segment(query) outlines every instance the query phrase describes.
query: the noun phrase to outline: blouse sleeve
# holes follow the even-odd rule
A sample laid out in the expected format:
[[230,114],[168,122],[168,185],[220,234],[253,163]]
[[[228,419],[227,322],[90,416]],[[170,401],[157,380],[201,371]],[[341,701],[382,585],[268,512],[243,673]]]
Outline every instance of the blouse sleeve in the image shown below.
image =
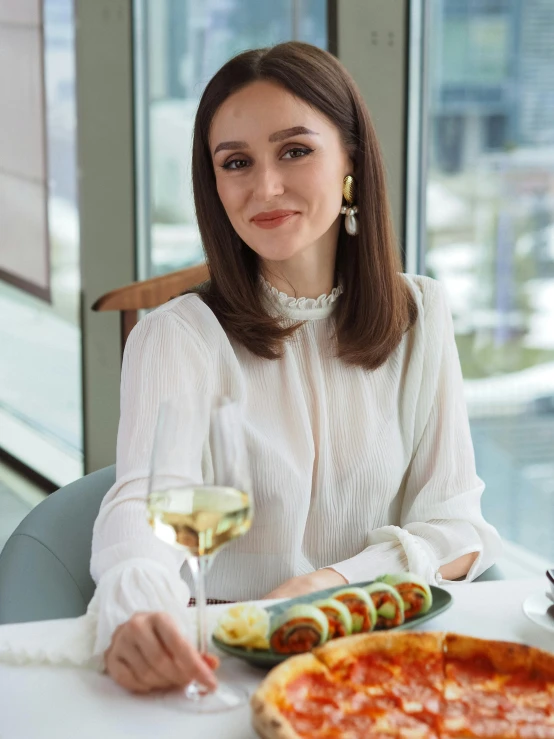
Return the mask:
[[[188,587],[179,574],[184,561],[184,554],[168,546],[154,536],[147,522],[145,502],[151,452],[159,405],[162,400],[189,391],[208,392],[210,377],[206,351],[190,327],[176,315],[162,309],[146,316],[131,332],[126,345],[122,368],[120,401],[121,405],[117,443],[116,482],[105,496],[93,529],[91,574],[98,586],[88,612],[96,617],[97,627],[94,654],[101,655],[109,645],[114,629],[138,611],[167,611],[182,625],[182,616],[190,595]],[[203,435],[198,432],[195,439],[199,449],[190,449],[191,465],[201,467]],[[195,476],[202,471],[193,469]]]
[[330,566],[351,582],[370,579],[387,572],[410,570],[435,585],[442,580],[439,568],[465,554],[479,552],[465,580],[471,581],[494,563],[502,549],[499,534],[482,516],[480,502],[484,484],[477,475],[463,386],[463,381],[451,317],[444,290],[438,282],[427,280],[427,289],[431,294],[424,299],[425,345],[421,385],[417,405],[413,455],[403,482],[403,494],[399,526],[389,525],[371,531],[368,536],[369,547],[349,560]]

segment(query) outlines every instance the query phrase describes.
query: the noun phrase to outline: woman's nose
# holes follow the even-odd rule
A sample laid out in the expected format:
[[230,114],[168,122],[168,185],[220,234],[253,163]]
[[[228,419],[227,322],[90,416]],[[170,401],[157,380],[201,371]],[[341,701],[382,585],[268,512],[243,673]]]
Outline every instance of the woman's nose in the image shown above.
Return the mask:
[[281,175],[275,167],[269,166],[260,166],[255,176],[253,184],[253,198],[258,201],[263,202],[269,201],[284,192],[284,187]]

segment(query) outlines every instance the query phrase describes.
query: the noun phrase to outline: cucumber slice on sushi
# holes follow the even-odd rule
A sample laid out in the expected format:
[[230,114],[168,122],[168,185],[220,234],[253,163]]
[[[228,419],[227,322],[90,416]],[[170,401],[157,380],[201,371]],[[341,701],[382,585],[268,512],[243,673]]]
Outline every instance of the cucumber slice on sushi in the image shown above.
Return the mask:
[[406,620],[425,613],[429,611],[432,605],[432,594],[428,584],[421,577],[409,572],[390,574],[384,575],[376,579],[375,581],[384,582],[392,586],[398,591],[404,603],[404,616]]
[[377,615],[376,610],[370,597],[363,588],[356,587],[341,589],[333,593],[333,598],[346,605],[351,614],[353,624],[352,633],[356,633],[372,631],[375,626],[377,619]]
[[328,617],[321,610],[311,605],[299,604],[291,607],[274,621],[271,627],[270,634],[270,647],[272,651],[281,654],[296,654],[306,652],[327,641],[329,629]]
[[402,598],[397,590],[392,586],[384,582],[375,582],[363,588],[370,596],[377,611],[377,619],[376,628],[391,628],[401,625],[404,621],[404,604]]
[[352,634],[353,622],[351,614],[347,606],[343,603],[333,598],[313,602],[312,605],[322,611],[327,617],[329,624],[329,632],[328,639],[336,638]]

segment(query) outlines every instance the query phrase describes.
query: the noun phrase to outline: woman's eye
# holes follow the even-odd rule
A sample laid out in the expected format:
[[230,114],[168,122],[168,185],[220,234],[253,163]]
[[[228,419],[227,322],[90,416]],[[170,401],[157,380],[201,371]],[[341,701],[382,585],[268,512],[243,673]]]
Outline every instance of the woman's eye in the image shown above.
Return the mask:
[[310,148],[304,147],[296,147],[288,150],[283,156],[283,158],[299,158],[305,156],[313,152]]
[[248,164],[247,160],[243,160],[235,159],[236,160],[231,160],[227,162],[222,165],[224,169],[236,170],[241,169],[247,166]]
[[[285,152],[282,157],[283,158],[294,159],[303,157],[311,154],[313,150],[307,147],[293,147]],[[251,165],[247,159],[233,159],[226,162],[221,167],[226,170],[241,170]]]

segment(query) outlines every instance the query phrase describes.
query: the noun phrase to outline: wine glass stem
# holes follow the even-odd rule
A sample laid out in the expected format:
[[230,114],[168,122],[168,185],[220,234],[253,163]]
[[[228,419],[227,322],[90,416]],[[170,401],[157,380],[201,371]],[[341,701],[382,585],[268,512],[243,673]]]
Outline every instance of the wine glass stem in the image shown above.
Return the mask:
[[207,654],[208,647],[207,642],[207,612],[205,586],[205,577],[209,570],[211,563],[211,558],[208,556],[195,557],[190,559],[189,564],[193,577],[195,585],[196,613],[197,617],[197,647],[199,652],[203,655]]

